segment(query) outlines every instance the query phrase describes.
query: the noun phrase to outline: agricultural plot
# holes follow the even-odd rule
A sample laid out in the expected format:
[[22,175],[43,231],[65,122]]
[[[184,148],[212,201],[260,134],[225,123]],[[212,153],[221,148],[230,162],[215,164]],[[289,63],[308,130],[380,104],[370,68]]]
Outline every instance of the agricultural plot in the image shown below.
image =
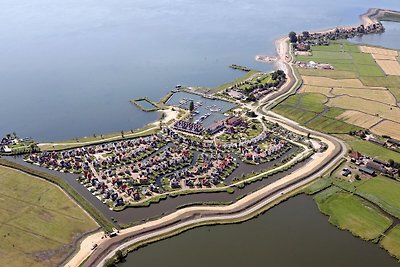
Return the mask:
[[392,221],[369,203],[360,198],[349,193],[337,192],[322,200],[318,198],[316,198],[319,209],[325,214],[329,216],[329,221],[340,228],[351,231],[355,235],[367,240],[372,240],[378,237],[391,225]]
[[385,249],[392,255],[393,255],[398,258],[400,258],[400,226],[396,226],[386,235],[380,243],[381,246]]
[[351,124],[364,128],[369,128],[380,121],[381,119],[375,116],[374,116],[357,111],[351,110],[347,110],[340,115],[336,118]]
[[274,111],[299,123],[316,130],[328,133],[348,133],[351,131],[356,131],[361,128],[347,123],[334,118],[341,114],[344,110],[337,108],[329,108],[324,103],[328,100],[327,97],[320,94],[312,93],[306,93],[304,94],[300,94],[290,97],[281,104],[274,108]]
[[354,110],[381,117],[385,119],[396,121],[400,120],[400,108],[393,106],[370,100],[360,99],[362,98],[356,98],[348,96],[341,96],[329,99],[327,105],[333,107],[337,107],[349,110]]
[[324,87],[309,85],[303,85],[299,91],[299,93],[319,93],[324,95],[328,97],[334,97],[335,95],[331,93],[331,89],[333,88],[328,87]]
[[97,227],[96,223],[75,203],[59,188],[50,183],[16,171],[2,167],[0,167],[0,224],[1,222],[0,233],[1,238],[0,247],[0,266],[57,266],[63,258],[73,249],[72,244],[77,238],[86,232],[93,230]]
[[307,76],[322,77],[338,79],[351,79],[358,78],[357,74],[351,71],[331,70],[311,69],[307,69],[301,68],[297,71],[302,75]]
[[374,133],[375,132],[380,135],[385,135],[390,136],[393,138],[400,140],[400,124],[395,122],[389,121],[382,121],[382,122],[378,124],[371,129]]
[[327,133],[348,133],[352,131],[356,131],[360,130],[360,128],[356,126],[347,123],[334,119],[328,118],[324,116],[320,116],[320,117],[314,119],[307,124],[306,125],[311,128],[316,130],[319,131]]
[[373,156],[381,160],[383,160],[387,161],[391,159],[397,162],[400,162],[400,153],[390,150],[382,146],[373,143],[368,141],[360,140],[355,140],[353,141],[346,142],[350,147],[352,150],[357,151],[364,155]]
[[361,52],[366,53],[372,54],[376,54],[388,56],[392,56],[396,57],[398,56],[398,52],[394,50],[382,48],[366,46],[359,46]]
[[394,75],[399,76],[400,74],[400,63],[396,60],[376,60],[376,61],[378,64],[383,70],[387,75]]
[[362,184],[356,189],[356,193],[374,203],[390,214],[400,219],[400,200],[399,196],[400,188],[400,183],[394,180],[388,178],[382,177],[378,177],[371,179]]
[[309,121],[314,118],[317,114],[313,112],[305,111],[297,109],[289,105],[280,104],[272,110],[290,119],[300,123],[300,124],[304,124],[305,122]]
[[336,88],[336,87],[330,92],[335,96],[346,95],[360,98],[367,99],[383,103],[391,105],[396,105],[396,100],[394,96],[387,90],[376,89],[356,88]]
[[309,85],[327,87],[342,87],[359,88],[363,88],[366,86],[358,79],[336,79],[324,77],[304,76],[302,76],[302,77],[304,84]]
[[385,55],[377,54],[372,54],[372,57],[376,60],[397,60],[396,56]]

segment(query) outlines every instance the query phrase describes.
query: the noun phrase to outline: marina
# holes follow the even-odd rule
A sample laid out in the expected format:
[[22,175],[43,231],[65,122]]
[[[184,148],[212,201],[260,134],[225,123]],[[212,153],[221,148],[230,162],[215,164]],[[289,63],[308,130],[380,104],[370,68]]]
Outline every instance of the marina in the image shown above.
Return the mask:
[[189,109],[190,102],[193,102],[193,112],[189,118],[190,122],[197,124],[202,123],[205,128],[206,128],[215,122],[227,117],[223,114],[231,109],[236,107],[236,104],[221,100],[213,99],[206,98],[202,96],[185,92],[179,92],[174,94],[167,103],[169,105],[175,106],[186,109]]

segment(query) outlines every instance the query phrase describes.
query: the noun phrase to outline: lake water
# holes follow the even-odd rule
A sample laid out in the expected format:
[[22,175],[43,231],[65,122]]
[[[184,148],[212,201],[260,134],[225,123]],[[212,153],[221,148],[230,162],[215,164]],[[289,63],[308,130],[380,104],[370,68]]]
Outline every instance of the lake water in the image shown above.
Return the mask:
[[400,1],[393,0],[373,1],[348,1],[340,0],[332,2],[309,0],[298,2],[290,0],[275,1],[269,0],[234,1],[230,0],[216,1],[127,0],[112,1],[106,0],[55,1],[47,0],[1,0],[0,5],[0,136],[15,130],[20,136],[31,136],[40,141],[57,140],[132,129],[142,126],[159,117],[158,113],[143,113],[129,103],[130,99],[145,96],[157,100],[177,84],[199,86],[215,86],[238,77],[243,73],[227,68],[231,64],[240,64],[267,71],[273,66],[254,62],[255,54],[274,54],[274,39],[291,31],[314,30],[340,25],[357,24],[359,15],[371,7],[379,6],[383,8],[400,9]]
[[400,23],[396,22],[383,22],[384,25],[386,30],[385,33],[380,34],[366,35],[359,37],[353,38],[351,41],[355,43],[363,43],[391,48],[396,49],[400,49]]
[[353,237],[349,232],[340,231],[329,223],[327,217],[321,214],[311,197],[300,195],[285,202],[252,220],[239,224],[204,227],[192,229],[177,236],[151,244],[129,254],[125,263],[118,265],[119,267],[142,266],[154,267],[158,266],[193,267],[201,267],[205,266],[214,267],[226,266],[235,267],[271,266],[288,267],[298,266],[317,267],[357,266],[370,267],[382,266],[389,267],[399,264],[377,245]]

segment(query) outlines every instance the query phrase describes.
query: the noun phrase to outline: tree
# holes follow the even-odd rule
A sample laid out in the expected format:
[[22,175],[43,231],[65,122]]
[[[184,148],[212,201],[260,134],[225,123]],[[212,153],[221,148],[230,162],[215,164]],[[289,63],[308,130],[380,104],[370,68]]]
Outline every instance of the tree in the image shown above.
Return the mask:
[[296,33],[292,31],[293,32],[290,32],[288,36],[289,36],[291,44],[292,43],[296,43],[298,39]]
[[115,256],[117,260],[117,261],[121,261],[124,257],[123,252],[121,250],[117,250],[115,254]]
[[359,174],[356,174],[355,177],[356,180],[359,180],[360,178]]
[[113,267],[117,266],[115,264],[115,262],[113,258],[108,258],[105,262],[103,267]]
[[306,39],[309,38],[310,35],[308,31],[303,31],[303,33],[302,33],[304,38]]
[[189,110],[191,113],[194,109],[194,105],[193,101],[190,101],[189,106]]
[[395,166],[394,165],[394,160],[393,159],[389,159],[389,161],[388,162],[391,167]]
[[124,131],[121,131],[121,135],[123,139],[124,137]]

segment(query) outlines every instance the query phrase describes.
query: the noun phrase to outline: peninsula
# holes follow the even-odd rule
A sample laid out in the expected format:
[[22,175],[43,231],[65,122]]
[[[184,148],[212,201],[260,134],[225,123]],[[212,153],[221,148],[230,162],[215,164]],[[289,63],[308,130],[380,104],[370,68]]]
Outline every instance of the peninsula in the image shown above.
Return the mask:
[[88,234],[81,239],[74,255],[63,255],[57,263],[67,266],[112,266],[136,248],[202,225],[234,223],[247,220],[299,193],[312,195],[323,213],[329,216],[332,223],[364,239],[378,243],[395,257],[400,258],[399,219],[400,203],[395,196],[400,188],[399,176],[400,158],[400,88],[396,85],[400,80],[399,51],[349,43],[347,39],[356,36],[385,32],[381,20],[396,20],[400,17],[397,11],[371,9],[361,17],[362,24],[358,26],[337,28],[321,32],[292,33],[276,41],[277,56],[257,56],[256,60],[275,63],[276,71],[268,73],[233,64],[229,67],[246,74],[241,78],[215,88],[190,87],[179,85],[158,102],[143,97],[130,101],[146,112],[161,112],[160,120],[138,130],[60,142],[36,144],[31,140],[19,139],[15,133],[2,139],[0,164],[46,180],[59,186],[94,219],[102,230],[92,234],[94,224],[79,230]]

